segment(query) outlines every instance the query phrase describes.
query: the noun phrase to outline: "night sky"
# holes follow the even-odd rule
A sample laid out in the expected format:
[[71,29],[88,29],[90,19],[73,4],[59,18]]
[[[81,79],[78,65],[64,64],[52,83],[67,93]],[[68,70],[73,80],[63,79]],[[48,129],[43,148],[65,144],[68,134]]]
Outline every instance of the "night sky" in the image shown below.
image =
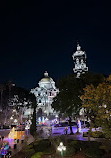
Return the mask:
[[73,73],[73,68],[74,66],[72,56],[73,53],[76,49],[77,42],[78,40],[83,50],[85,50],[87,55],[87,64],[90,71],[101,73],[109,75],[111,72],[111,17],[110,6],[104,2],[96,0],[83,0],[79,1],[71,0],[37,0],[34,4],[31,0],[30,3],[22,1],[10,1],[2,3],[0,1],[0,83],[5,81],[10,80],[14,81],[18,86],[24,87],[28,89],[33,88],[37,85],[38,81],[43,77],[43,73],[47,70],[49,74],[55,81],[61,77]]

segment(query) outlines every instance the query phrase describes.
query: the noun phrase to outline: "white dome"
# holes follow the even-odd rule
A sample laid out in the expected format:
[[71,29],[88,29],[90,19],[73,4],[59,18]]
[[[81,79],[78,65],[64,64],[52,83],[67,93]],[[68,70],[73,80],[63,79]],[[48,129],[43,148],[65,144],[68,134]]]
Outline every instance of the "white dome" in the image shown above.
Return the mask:
[[55,87],[55,83],[52,78],[49,77],[47,71],[44,73],[44,78],[42,78],[39,82],[39,86],[44,88],[51,89],[49,88],[54,88]]

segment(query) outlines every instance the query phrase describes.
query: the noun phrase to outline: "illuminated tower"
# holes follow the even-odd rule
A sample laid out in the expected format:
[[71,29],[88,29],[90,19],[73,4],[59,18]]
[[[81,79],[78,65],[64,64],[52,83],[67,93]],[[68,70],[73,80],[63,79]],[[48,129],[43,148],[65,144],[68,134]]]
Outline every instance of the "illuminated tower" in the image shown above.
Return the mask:
[[86,55],[85,51],[83,51],[82,52],[81,47],[78,43],[77,45],[77,49],[76,52],[74,52],[72,56],[74,61],[75,67],[73,69],[74,73],[78,74],[77,75],[77,78],[81,77],[80,76],[80,74],[82,74],[88,71],[88,67],[86,67]]

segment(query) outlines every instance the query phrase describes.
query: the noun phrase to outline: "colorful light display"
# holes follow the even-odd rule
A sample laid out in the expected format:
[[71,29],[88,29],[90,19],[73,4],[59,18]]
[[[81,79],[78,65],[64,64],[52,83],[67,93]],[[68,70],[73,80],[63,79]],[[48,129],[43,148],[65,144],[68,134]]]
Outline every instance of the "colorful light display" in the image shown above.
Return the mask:
[[9,139],[21,139],[22,136],[25,135],[25,131],[16,131],[14,127],[13,127],[8,136]]
[[4,141],[2,144],[0,152],[0,155],[3,156],[7,155],[7,154],[9,150],[9,145],[8,141]]

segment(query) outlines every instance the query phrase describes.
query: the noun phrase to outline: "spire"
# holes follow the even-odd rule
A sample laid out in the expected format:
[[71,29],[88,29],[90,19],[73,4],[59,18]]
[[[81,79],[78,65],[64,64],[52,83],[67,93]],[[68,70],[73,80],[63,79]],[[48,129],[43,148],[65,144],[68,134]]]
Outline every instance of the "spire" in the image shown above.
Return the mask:
[[81,49],[81,47],[77,41],[77,51],[80,51]]
[[48,72],[46,71],[45,70],[44,77],[48,77]]

